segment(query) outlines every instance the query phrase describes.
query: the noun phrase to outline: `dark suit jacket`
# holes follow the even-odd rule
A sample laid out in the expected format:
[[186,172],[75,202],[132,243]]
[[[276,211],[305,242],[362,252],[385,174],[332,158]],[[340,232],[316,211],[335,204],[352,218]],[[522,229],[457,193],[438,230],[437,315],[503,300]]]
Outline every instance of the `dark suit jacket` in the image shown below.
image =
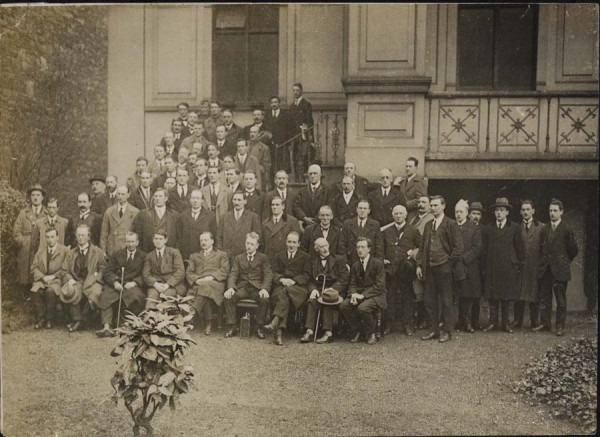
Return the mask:
[[273,134],[271,141],[273,145],[277,145],[282,144],[289,139],[290,135],[290,122],[291,122],[288,111],[280,109],[279,115],[276,119],[272,115],[272,110],[265,111],[264,125],[265,123],[268,129]]
[[356,190],[351,197],[350,202],[346,204],[343,193],[339,192],[335,192],[335,193],[332,197],[330,204],[332,208],[334,216],[334,219],[338,225],[342,226],[345,221],[349,219],[357,217],[357,213],[356,209],[359,201],[362,197],[359,197]]
[[[267,145],[270,145],[271,141],[270,139],[267,140],[269,134],[273,135],[270,130],[264,120],[259,128],[259,140]],[[241,138],[248,140],[250,140],[250,129],[254,126],[254,122],[253,124],[246,125],[243,129]],[[263,132],[268,132],[267,137],[263,136]]]
[[402,192],[396,188],[392,186],[386,198],[383,198],[381,184],[378,187],[369,193],[368,198],[370,203],[371,211],[370,216],[375,220],[379,222],[380,226],[385,226],[393,221],[392,214],[393,208],[397,205],[406,205],[406,199]]
[[70,219],[65,232],[65,245],[69,247],[74,248],[77,244],[75,233],[78,225],[85,224],[90,227],[91,235],[91,241],[95,246],[99,246],[102,221],[102,216],[92,211],[91,210],[86,220],[80,220],[80,216],[78,214]]
[[578,247],[573,230],[562,220],[554,232],[551,228],[551,222],[543,228],[541,235],[540,242],[542,254],[538,270],[538,277],[542,277],[546,269],[550,267],[552,274],[557,281],[569,281],[571,277],[570,265],[573,260],[578,254]]
[[384,258],[391,262],[385,266],[388,273],[393,276],[401,263],[406,261],[408,257],[407,253],[409,250],[418,249],[420,245],[421,237],[419,230],[405,222],[400,234],[397,231],[395,224],[390,226],[383,232],[384,254]]
[[[463,249],[462,238],[456,222],[445,215],[438,230],[444,251],[448,254],[451,265],[460,259]],[[421,239],[420,248],[417,257],[417,266],[421,267],[423,277],[426,278],[427,270],[429,265],[431,236],[433,220],[426,224],[423,235]]]
[[409,183],[405,177],[401,182],[399,188],[401,192],[406,198],[406,202],[405,206],[409,212],[417,211],[419,197],[427,195],[427,180],[419,175],[415,175],[415,176]]
[[127,249],[118,250],[108,257],[107,263],[103,272],[103,277],[104,283],[112,288],[115,281],[121,282],[121,268],[125,268],[123,277],[125,283],[133,281],[140,287],[144,287],[145,285],[143,279],[143,269],[146,253],[137,248],[132,262],[127,263]]
[[146,198],[142,193],[141,188],[134,190],[131,194],[129,199],[129,203],[135,207],[140,211],[148,209],[152,206],[152,197],[154,193],[154,189],[150,186],[150,197]]
[[168,176],[166,170],[164,173],[160,175],[155,177],[153,181],[151,186],[154,191],[156,191],[156,189],[160,187],[164,187],[164,183],[166,180]]
[[340,255],[345,256],[347,264],[351,265],[358,260],[358,256],[356,252],[356,242],[359,237],[365,237],[370,238],[373,243],[373,247],[371,252],[371,256],[376,258],[383,259],[384,254],[383,245],[383,239],[379,223],[368,217],[364,228],[359,228],[358,223],[358,218],[345,220],[342,230],[342,235],[339,248]]
[[309,292],[315,289],[322,291],[323,284],[322,279],[318,280],[317,277],[321,274],[326,275],[325,288],[332,288],[338,291],[340,295],[345,296],[348,287],[349,275],[349,271],[346,266],[344,258],[340,256],[335,256],[330,254],[327,258],[327,262],[324,268],[322,265],[320,255],[309,256],[305,265],[304,272],[307,278],[308,286],[307,288]]
[[[323,233],[319,222],[315,224],[307,226],[304,231],[301,238],[301,245],[302,249],[311,255],[317,256],[314,249],[314,244],[317,239],[323,237]],[[333,255],[340,255],[341,253],[339,249],[341,237],[342,237],[342,230],[340,226],[334,225],[333,222],[330,226],[328,234],[326,239],[329,244],[329,252]]]
[[461,297],[481,297],[481,278],[480,274],[481,270],[480,262],[482,250],[482,240],[480,227],[476,225],[467,219],[463,225],[458,225],[463,243],[463,251],[461,255],[461,259],[466,268],[466,276],[465,281],[462,285],[460,292]]
[[178,192],[179,186],[178,184],[169,194],[169,201],[171,206],[173,210],[179,213],[183,212],[190,207],[190,202],[191,192],[194,187],[189,184],[186,184],[186,195],[183,197],[181,197]]
[[92,199],[91,210],[102,216],[108,208],[116,203],[116,196],[114,201],[112,200],[109,194],[107,189],[105,192],[97,196]]
[[233,288],[237,290],[242,289],[250,285],[258,289],[264,289],[270,292],[273,280],[273,273],[267,255],[257,252],[255,254],[251,264],[248,260],[246,252],[237,255],[234,259],[233,266],[229,275],[227,283],[227,288]]
[[[253,212],[257,214],[262,221],[263,218],[264,196],[259,189],[255,189],[252,195],[248,196],[246,191],[241,191],[245,194],[246,202],[245,209]],[[231,209],[233,206],[231,204]]]
[[[297,106],[293,101],[288,107],[288,111],[290,118],[290,137],[301,132],[299,126],[304,123],[306,123],[308,127],[312,128],[314,122],[312,114],[312,104],[303,97]],[[311,128],[309,132],[313,130]]]
[[386,293],[385,268],[382,261],[370,255],[366,268],[363,274],[362,264],[358,261],[352,265],[350,275],[350,282],[347,295],[349,296],[354,293],[364,294],[365,299],[373,298],[380,309],[387,309]]
[[205,177],[201,180],[200,181],[196,175],[192,173],[190,177],[190,180],[189,184],[193,189],[196,188],[202,189],[206,186],[208,186],[210,182],[209,183],[208,177]]
[[229,130],[226,130],[226,138],[229,138],[234,145],[238,141],[236,140],[243,138],[243,129],[238,125],[234,123],[233,123]]
[[[278,189],[274,189],[274,190],[267,192],[264,197],[263,212],[263,220],[268,218],[271,213],[271,202],[274,197],[279,197]],[[285,203],[285,208],[284,212],[288,215],[294,216],[293,211],[293,206],[296,192],[288,186],[284,203]]]
[[223,218],[218,228],[217,237],[217,247],[232,256],[245,253],[245,245],[246,235],[251,232],[255,232],[260,236],[262,242],[262,230],[260,220],[257,214],[244,209],[239,221],[236,222],[233,210],[228,212]]
[[324,205],[328,205],[331,197],[331,191],[330,187],[321,182],[320,186],[314,194],[312,191],[310,185],[303,188],[299,191],[294,201],[293,214],[298,220],[302,220],[306,217],[313,218],[317,217],[320,207]]
[[178,295],[184,295],[186,291],[185,280],[185,270],[183,261],[180,252],[176,249],[169,247],[165,247],[162,261],[159,265],[155,249],[152,249],[146,256],[143,269],[143,277],[145,284],[149,287],[153,287],[155,282],[164,282],[176,290]]
[[[367,198],[369,192],[373,190],[379,184],[374,184],[370,183],[367,179],[358,175],[355,175],[354,183],[355,187],[355,191],[360,197]],[[342,180],[336,184],[337,190],[338,188],[339,193],[343,193]]]
[[301,233],[300,227],[297,220],[293,217],[283,214],[281,219],[276,225],[273,222],[272,216],[262,222],[263,248],[265,253],[269,258],[272,261],[276,254],[283,250],[286,250],[286,242],[289,232],[293,231]]
[[133,224],[133,229],[138,235],[140,243],[139,248],[148,253],[154,249],[153,239],[154,233],[159,227],[166,231],[168,240],[167,247],[177,248],[179,239],[177,222],[178,214],[167,209],[162,219],[159,219],[154,208],[153,209],[140,211],[135,218]]
[[[229,155],[233,157],[237,152],[237,146],[236,141],[232,136],[227,136],[223,145],[219,149],[219,155],[221,159],[226,156]],[[218,141],[219,140],[215,139],[214,144],[219,147]]]
[[297,284],[295,285],[307,285],[308,278],[304,274],[304,267],[309,258],[307,253],[299,249],[298,249],[292,261],[288,259],[287,248],[273,256],[271,264],[273,272],[273,287],[281,286],[280,279],[285,278],[294,280]]
[[262,175],[260,163],[256,157],[248,153],[245,160],[243,164],[239,161],[237,153],[234,157],[234,163],[236,167],[242,175],[246,172],[253,172],[256,176],[257,180],[256,187],[262,187]]
[[177,218],[179,241],[178,247],[181,253],[183,260],[188,260],[191,254],[200,251],[199,237],[202,232],[211,232],[214,238],[216,238],[217,228],[215,214],[203,206],[197,220],[193,220],[191,210],[187,210],[180,214]]

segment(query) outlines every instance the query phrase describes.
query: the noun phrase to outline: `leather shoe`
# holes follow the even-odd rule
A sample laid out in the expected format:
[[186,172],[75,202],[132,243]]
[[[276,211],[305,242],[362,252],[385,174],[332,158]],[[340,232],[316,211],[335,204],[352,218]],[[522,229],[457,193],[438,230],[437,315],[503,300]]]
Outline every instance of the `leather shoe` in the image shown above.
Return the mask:
[[383,333],[384,337],[386,335],[388,335],[392,333],[392,328],[385,328],[384,332]]
[[263,330],[264,329],[270,333],[275,333],[277,329],[277,327],[272,324],[267,324],[263,326]]
[[378,341],[377,337],[375,333],[371,333],[369,337],[367,343],[369,345],[373,345],[377,343]]
[[512,329],[520,329],[522,326],[522,322],[518,322],[514,321],[512,325]]
[[431,340],[439,338],[439,334],[433,331],[428,334],[428,335],[421,337],[421,340],[427,341],[425,340]]
[[313,333],[311,333],[307,331],[301,338],[300,341],[302,343],[308,343],[312,341],[313,337]]
[[533,332],[546,331],[550,331],[550,328],[542,324],[535,326],[531,328],[532,333]]
[[237,334],[237,329],[235,327],[231,327],[225,334],[224,337],[227,338],[233,337],[233,336]]
[[511,325],[506,325],[503,327],[503,331],[507,333],[511,333],[515,332],[513,330],[510,326]]
[[265,339],[265,336],[261,328],[257,328],[256,330],[256,334],[257,338],[261,339]]
[[496,330],[496,325],[493,323],[491,323],[483,329],[484,332],[488,332]]
[[110,328],[106,328],[106,327],[102,329],[95,332],[95,335],[100,338],[109,337],[113,336],[113,332]]
[[449,341],[451,339],[451,335],[447,332],[443,332],[440,336],[439,341],[440,343],[444,343]]
[[406,335],[409,336],[413,336],[414,334],[414,329],[411,327],[409,326],[405,328]]
[[469,333],[474,333],[475,331],[473,327],[470,322],[467,322],[465,327],[465,331]]
[[68,330],[70,330],[73,325],[73,323],[67,323],[66,327],[67,327]]
[[332,336],[325,334],[324,335],[316,340],[316,343],[319,344],[323,344],[333,342],[333,336]]
[[557,336],[561,337],[564,336],[564,332],[563,328],[557,328],[556,335]]
[[69,329],[69,332],[73,332],[81,330],[83,327],[83,322],[81,321],[75,321],[77,322],[73,323]]
[[211,327],[206,327],[204,331],[204,334],[207,336],[211,335]]
[[49,321],[47,321],[46,324],[46,329],[52,329],[53,326],[51,322]]
[[44,319],[42,319],[35,323],[34,328],[35,329],[37,330],[42,328],[46,322]]
[[277,335],[275,339],[275,341],[274,343],[279,346],[283,346],[282,336],[281,335]]
[[350,343],[356,343],[360,341],[361,336],[360,332],[357,332],[354,336],[350,341]]

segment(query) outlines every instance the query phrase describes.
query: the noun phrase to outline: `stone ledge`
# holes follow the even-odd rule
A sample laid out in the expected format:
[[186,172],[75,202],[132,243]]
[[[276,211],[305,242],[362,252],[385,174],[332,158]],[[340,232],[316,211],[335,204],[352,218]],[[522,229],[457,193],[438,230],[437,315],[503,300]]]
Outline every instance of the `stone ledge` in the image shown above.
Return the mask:
[[512,153],[483,152],[471,153],[464,153],[456,152],[452,153],[434,152],[426,152],[425,158],[430,161],[554,161],[558,162],[563,161],[583,161],[598,162],[599,158],[595,153],[521,153],[516,152]]
[[395,76],[393,77],[345,77],[341,79],[345,94],[387,94],[410,93],[421,93],[425,94],[429,91],[432,80],[429,76]]

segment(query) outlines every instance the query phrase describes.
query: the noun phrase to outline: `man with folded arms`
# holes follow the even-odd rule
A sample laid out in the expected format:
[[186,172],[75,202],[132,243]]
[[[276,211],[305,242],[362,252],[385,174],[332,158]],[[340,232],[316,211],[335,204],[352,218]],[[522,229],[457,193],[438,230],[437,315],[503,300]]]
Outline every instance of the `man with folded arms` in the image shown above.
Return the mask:
[[356,244],[356,249],[358,256],[358,261],[353,264],[350,273],[350,283],[347,296],[339,307],[354,334],[350,342],[355,343],[359,341],[363,330],[369,346],[378,342],[375,333],[375,321],[373,314],[379,309],[383,310],[387,309],[385,282],[385,268],[383,262],[370,255],[373,243],[368,237],[358,237]]
[[214,249],[214,235],[210,232],[202,232],[199,237],[200,245],[200,251],[193,253],[190,257],[188,267],[186,273],[186,278],[190,288],[188,289],[187,296],[195,296],[192,306],[195,312],[203,313],[205,321],[205,335],[210,335],[212,327],[212,321],[216,318],[217,308],[221,306],[225,289],[225,283],[230,270],[229,256],[223,251]]
[[[114,307],[118,307],[120,298],[123,304],[122,310],[126,309],[137,315],[144,310],[146,298],[143,288],[143,267],[146,254],[138,249],[139,241],[137,234],[133,232],[126,232],[125,237],[125,248],[116,251],[109,256],[108,261],[103,273],[104,285],[99,305],[103,328],[95,334],[100,337],[114,336],[114,331],[110,328],[113,323]],[[116,320],[117,328],[121,320]]]

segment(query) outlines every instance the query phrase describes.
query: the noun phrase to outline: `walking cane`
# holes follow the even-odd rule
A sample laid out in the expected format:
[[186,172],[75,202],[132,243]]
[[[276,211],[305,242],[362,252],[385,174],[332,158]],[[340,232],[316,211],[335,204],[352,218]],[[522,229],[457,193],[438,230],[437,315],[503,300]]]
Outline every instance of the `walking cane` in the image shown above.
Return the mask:
[[125,268],[123,266],[121,269],[121,289],[119,297],[118,315],[117,320],[117,328],[119,328],[120,322],[120,315],[122,300],[122,296],[124,288],[124,272]]
[[[321,310],[321,306],[320,303],[318,307],[318,311],[314,332],[314,336],[313,341],[316,341],[317,337],[319,323],[320,319]],[[326,279],[326,275],[322,274],[321,274],[316,277],[317,281],[321,275],[323,278],[322,288],[321,291],[321,295],[323,294],[325,287]]]

